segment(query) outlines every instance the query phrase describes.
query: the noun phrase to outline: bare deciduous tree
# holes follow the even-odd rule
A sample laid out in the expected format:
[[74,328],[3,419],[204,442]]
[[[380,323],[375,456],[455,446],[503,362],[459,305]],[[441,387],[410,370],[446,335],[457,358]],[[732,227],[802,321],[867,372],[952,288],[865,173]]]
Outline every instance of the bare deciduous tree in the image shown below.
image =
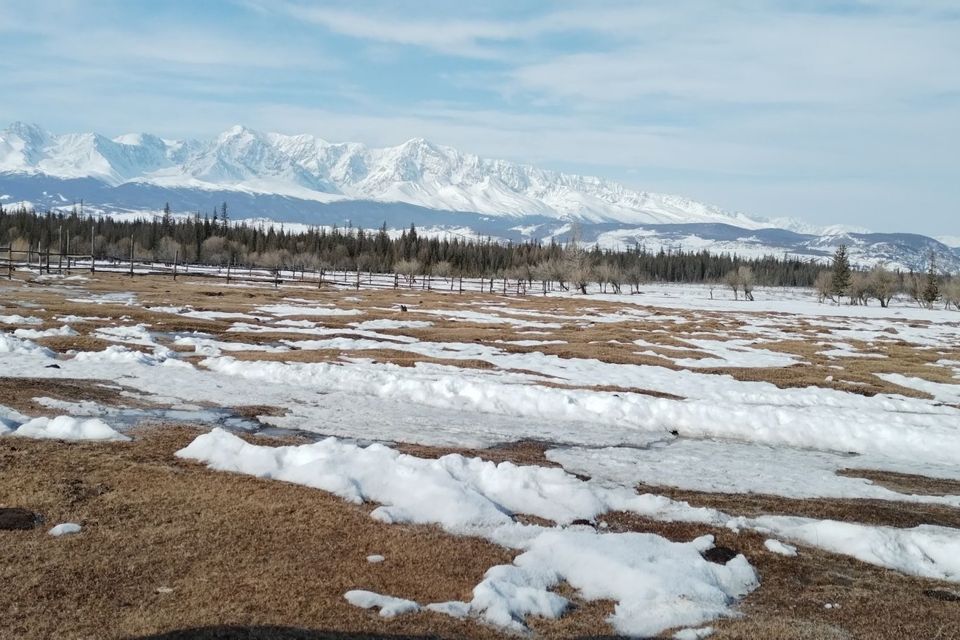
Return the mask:
[[744,294],[745,299],[752,301],[754,300],[753,291],[755,283],[755,279],[754,274],[751,268],[747,266],[740,266],[737,271],[737,276],[740,287]]
[[413,259],[397,261],[394,266],[395,271],[406,279],[407,285],[412,287],[412,286],[416,281],[416,276],[420,275],[423,270],[419,261]]
[[869,285],[869,294],[878,300],[882,308],[888,307],[890,301],[897,292],[899,287],[897,276],[882,265],[877,265],[871,269],[868,277]]
[[593,279],[589,253],[580,245],[579,229],[575,226],[572,230],[570,240],[564,250],[563,256],[565,279],[569,282],[583,294],[587,294],[587,285]]
[[733,291],[735,300],[738,300],[738,296],[740,285],[740,281],[739,276],[736,270],[730,270],[724,277],[724,284]]
[[955,276],[943,284],[941,294],[945,304],[945,308],[949,309],[952,306],[959,310],[960,310],[960,276]]
[[850,300],[850,305],[862,305],[866,306],[870,297],[870,283],[869,276],[861,272],[857,271],[851,273],[849,283],[846,292]]
[[822,303],[828,298],[833,300],[832,290],[833,286],[833,276],[831,271],[824,270],[818,273],[815,280],[814,285],[818,298],[818,302]]

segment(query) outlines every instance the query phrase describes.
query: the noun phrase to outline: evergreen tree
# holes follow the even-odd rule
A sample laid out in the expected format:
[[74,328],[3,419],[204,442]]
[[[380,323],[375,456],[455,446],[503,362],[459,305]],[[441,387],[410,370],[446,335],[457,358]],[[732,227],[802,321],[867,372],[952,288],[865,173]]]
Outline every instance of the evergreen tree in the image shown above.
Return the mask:
[[846,293],[850,283],[851,277],[851,273],[848,254],[846,245],[841,244],[836,251],[833,258],[832,272],[831,293],[838,298]]
[[168,201],[165,205],[163,210],[162,227],[164,234],[169,234],[172,226],[172,215],[170,206]]
[[936,270],[936,258],[935,253],[931,250],[929,255],[928,266],[924,287],[921,293],[922,300],[928,307],[932,307],[933,303],[940,297],[938,278]]

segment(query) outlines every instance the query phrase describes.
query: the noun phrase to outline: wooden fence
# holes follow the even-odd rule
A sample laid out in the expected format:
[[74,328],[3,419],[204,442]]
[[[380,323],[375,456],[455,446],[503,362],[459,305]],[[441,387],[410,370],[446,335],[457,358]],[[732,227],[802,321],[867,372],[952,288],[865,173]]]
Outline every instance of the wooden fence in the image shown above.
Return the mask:
[[277,268],[273,269],[228,263],[224,265],[190,264],[179,263],[178,256],[170,263],[138,260],[133,256],[125,258],[92,256],[88,254],[71,254],[42,250],[21,250],[10,247],[0,247],[0,278],[4,274],[11,280],[15,271],[28,271],[32,273],[69,275],[81,273],[121,273],[132,277],[141,275],[177,277],[188,276],[197,279],[217,279],[232,282],[278,286],[282,284],[296,284],[320,288],[327,286],[342,289],[380,289],[496,293],[503,295],[521,295],[545,293],[565,288],[554,282],[544,282],[501,277],[471,278],[459,276],[408,275],[395,273],[383,273],[336,269]]

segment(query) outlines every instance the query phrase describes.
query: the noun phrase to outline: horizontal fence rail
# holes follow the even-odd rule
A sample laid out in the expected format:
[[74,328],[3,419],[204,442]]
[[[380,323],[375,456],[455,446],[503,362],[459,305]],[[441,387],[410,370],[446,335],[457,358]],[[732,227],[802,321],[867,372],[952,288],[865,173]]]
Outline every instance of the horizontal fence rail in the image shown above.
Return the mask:
[[492,293],[507,295],[541,294],[569,289],[557,282],[545,282],[501,277],[471,277],[389,273],[345,269],[267,268],[233,264],[219,265],[122,259],[115,257],[94,257],[87,254],[68,254],[31,250],[19,250],[0,247],[0,273],[12,278],[14,272],[25,271],[33,273],[66,275],[97,272],[125,274],[131,276],[163,276],[223,280],[228,283],[245,283],[278,286],[282,284],[295,284],[317,288],[366,289]]

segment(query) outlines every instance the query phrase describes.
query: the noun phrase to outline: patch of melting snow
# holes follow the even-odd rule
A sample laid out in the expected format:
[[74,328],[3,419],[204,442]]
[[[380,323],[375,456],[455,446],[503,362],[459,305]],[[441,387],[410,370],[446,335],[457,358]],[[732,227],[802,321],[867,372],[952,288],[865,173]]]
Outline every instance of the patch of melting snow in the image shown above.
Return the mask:
[[563,324],[555,323],[529,321],[515,318],[467,310],[437,309],[418,309],[418,313],[441,316],[445,319],[456,321],[466,321],[481,324],[508,324],[514,327],[519,327],[549,329],[561,329]]
[[27,316],[27,317],[16,314],[12,315],[0,315],[0,323],[4,324],[19,325],[38,325],[43,323],[43,319],[32,316]]
[[98,418],[88,418],[65,415],[52,418],[44,417],[29,418],[0,406],[0,435],[6,434],[12,436],[36,439],[52,439],[78,441],[90,440],[95,441],[125,441],[129,439]]
[[48,532],[49,535],[56,537],[72,534],[79,533],[82,529],[81,525],[74,523],[62,523],[51,528]]
[[767,539],[764,543],[765,548],[770,552],[781,555],[791,557],[797,556],[797,547],[787,544],[775,539]]
[[192,346],[196,355],[208,357],[221,355],[222,351],[253,351],[277,353],[291,350],[286,346],[235,342],[228,342],[200,336],[188,336],[178,335],[173,342],[176,346]]
[[922,378],[907,376],[895,373],[877,373],[876,376],[888,382],[927,393],[934,397],[937,401],[948,403],[960,403],[960,380],[955,384],[931,382]]
[[720,493],[769,494],[798,499],[822,498],[843,499],[871,499],[938,504],[960,507],[960,496],[931,496],[904,494],[860,478],[836,474],[843,469],[879,469],[960,479],[960,469],[955,465],[935,465],[928,461],[899,462],[878,456],[865,455],[855,456],[837,452],[713,439],[672,438],[659,440],[645,447],[554,447],[545,452],[546,458],[572,473],[582,474],[603,482],[619,486],[635,486],[639,484],[674,487],[685,490]]
[[66,315],[60,315],[55,317],[56,321],[71,324],[75,323],[112,320],[113,318],[96,316],[82,316],[71,314]]
[[342,309],[334,307],[322,307],[313,301],[312,306],[300,306],[279,304],[259,306],[255,309],[259,312],[279,317],[298,316],[349,316],[362,315],[363,311],[356,309]]
[[[123,431],[146,422],[162,422],[200,424],[211,426],[220,426],[232,431],[251,432],[260,432],[264,430],[264,425],[254,419],[236,415],[230,408],[206,408],[183,405],[179,407],[161,407],[139,408],[106,406],[92,401],[71,402],[45,397],[35,397],[34,402],[47,408],[68,413],[78,417],[88,417],[107,418],[114,427]],[[147,400],[158,400],[147,396]]]
[[18,337],[13,334],[4,333],[0,332],[0,354],[26,354],[39,356],[45,358],[51,358],[55,355],[52,351],[33,342],[27,339]]
[[204,310],[196,310],[189,306],[180,307],[176,306],[158,306],[156,307],[146,307],[147,310],[160,313],[167,313],[189,318],[210,320],[229,319],[247,319],[256,320],[255,316],[246,313]]
[[729,339],[724,341],[686,338],[683,340],[697,349],[710,353],[712,357],[702,359],[692,358],[682,358],[674,359],[674,363],[681,366],[693,368],[702,367],[734,367],[747,368],[788,367],[801,361],[794,355],[772,351],[753,347],[756,341],[748,340]]
[[76,298],[68,298],[69,302],[88,304],[122,304],[128,306],[135,305],[137,298],[136,292],[117,292],[116,293],[90,294],[84,297]]
[[351,326],[360,330],[378,330],[389,329],[418,328],[427,328],[433,326],[433,322],[427,321],[409,320],[378,319],[352,323]]
[[44,330],[24,329],[18,329],[14,331],[14,336],[20,338],[33,340],[46,337],[67,336],[77,336],[77,332],[67,325],[64,325],[58,328],[53,328]]
[[384,618],[391,618],[403,614],[419,611],[420,607],[416,602],[409,600],[380,594],[364,590],[351,590],[344,594],[345,599],[352,605],[366,609],[373,608],[379,609],[379,615]]

